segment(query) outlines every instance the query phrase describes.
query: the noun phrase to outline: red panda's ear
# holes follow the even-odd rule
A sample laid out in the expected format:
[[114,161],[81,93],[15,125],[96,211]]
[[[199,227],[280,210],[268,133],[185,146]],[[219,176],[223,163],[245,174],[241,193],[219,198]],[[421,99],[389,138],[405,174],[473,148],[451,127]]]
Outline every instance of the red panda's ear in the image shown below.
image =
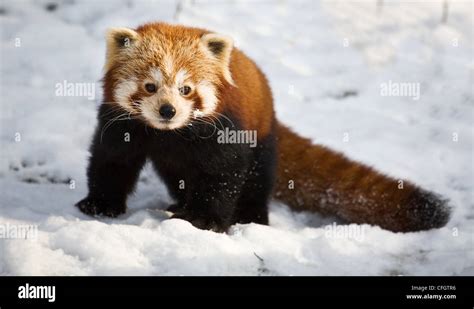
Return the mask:
[[227,82],[233,85],[234,84],[229,68],[233,46],[233,40],[229,37],[224,35],[213,33],[206,33],[201,38],[201,45],[208,54],[212,57],[218,59],[221,66],[223,75]]
[[139,36],[137,32],[131,29],[127,28],[112,28],[108,30],[106,36],[107,49],[105,70],[108,70],[114,61],[118,56],[124,52],[134,44],[135,44]]

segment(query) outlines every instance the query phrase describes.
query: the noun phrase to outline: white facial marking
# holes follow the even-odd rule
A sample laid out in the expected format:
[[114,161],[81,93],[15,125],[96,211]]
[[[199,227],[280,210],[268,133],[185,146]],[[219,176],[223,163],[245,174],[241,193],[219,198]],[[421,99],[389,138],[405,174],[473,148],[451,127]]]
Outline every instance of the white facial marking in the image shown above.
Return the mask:
[[154,106],[153,105],[148,103],[149,104],[141,104],[140,108],[143,116],[145,118],[154,126],[160,125],[159,124],[157,116],[159,114],[154,110]]
[[178,85],[183,85],[187,78],[189,77],[187,71],[183,69],[180,69],[177,73],[175,77],[175,84]]
[[161,84],[163,80],[163,75],[160,69],[159,68],[155,68],[151,70],[150,74],[151,78],[159,84]]
[[127,80],[123,80],[118,83],[114,90],[114,97],[117,103],[125,109],[130,111],[131,107],[130,106],[131,95],[137,91],[138,87],[136,79],[131,79]]
[[216,92],[215,88],[211,83],[203,81],[198,84],[196,88],[198,93],[200,96],[202,100],[202,109],[200,112],[201,115],[207,115],[212,113],[215,109],[218,101],[216,96]]
[[202,110],[197,109],[195,111],[194,109],[193,115],[195,118],[202,117],[206,115],[201,111]]

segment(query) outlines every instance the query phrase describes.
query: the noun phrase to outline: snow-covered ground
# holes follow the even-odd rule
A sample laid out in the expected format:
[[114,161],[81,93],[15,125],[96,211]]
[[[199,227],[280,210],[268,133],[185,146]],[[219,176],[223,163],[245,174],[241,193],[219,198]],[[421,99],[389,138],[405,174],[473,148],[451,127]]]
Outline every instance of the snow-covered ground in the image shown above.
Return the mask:
[[[5,275],[474,275],[473,132],[474,115],[473,6],[471,1],[449,1],[447,20],[443,23],[443,1],[377,1],[340,1],[138,1],[57,1],[2,1],[0,5],[1,46],[0,53],[0,152],[0,232],[25,225],[37,226],[37,232],[24,239],[0,239],[0,274]],[[233,36],[237,46],[254,58],[267,74],[273,88],[278,117],[301,133],[394,176],[406,178],[450,198],[454,207],[452,219],[446,227],[436,230],[404,234],[392,233],[373,226],[333,225],[334,219],[307,213],[296,213],[275,202],[271,203],[270,226],[236,225],[225,235],[199,230],[182,220],[170,220],[163,210],[170,201],[165,189],[149,167],[142,174],[136,193],[130,198],[128,213],[116,219],[97,219],[83,215],[72,205],[86,194],[85,171],[89,145],[101,96],[100,85],[105,49],[103,35],[108,26],[135,26],[155,19],[206,27]],[[95,99],[90,100],[85,96],[57,96],[57,85],[65,82],[96,83]],[[402,82],[419,84],[420,92],[404,96],[385,96],[382,87]]]

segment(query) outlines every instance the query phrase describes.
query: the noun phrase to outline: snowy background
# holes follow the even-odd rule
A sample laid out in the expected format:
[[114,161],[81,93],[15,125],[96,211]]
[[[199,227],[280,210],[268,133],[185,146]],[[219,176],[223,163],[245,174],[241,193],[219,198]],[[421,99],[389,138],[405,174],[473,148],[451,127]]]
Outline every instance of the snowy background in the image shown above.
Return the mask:
[[[377,1],[343,1],[131,1],[1,1],[0,98],[0,225],[36,225],[39,233],[35,239],[0,239],[0,274],[5,275],[474,275],[473,132],[474,115],[473,6],[471,1],[449,1],[447,20],[443,22],[443,1]],[[85,174],[89,145],[96,121],[96,110],[101,98],[100,85],[105,52],[104,35],[106,28],[117,26],[135,27],[144,22],[157,20],[205,27],[233,36],[237,45],[255,60],[269,77],[274,94],[278,117],[299,132],[397,178],[406,178],[450,198],[454,207],[452,219],[446,227],[436,230],[404,234],[393,233],[373,226],[347,226],[363,232],[360,237],[329,234],[334,219],[307,213],[296,213],[275,202],[271,203],[270,226],[236,225],[225,235],[199,230],[182,220],[169,220],[164,209],[171,200],[149,166],[142,174],[136,193],[129,200],[129,212],[116,219],[97,219],[83,215],[72,205],[87,194]],[[96,99],[55,96],[56,84],[65,82],[97,83]],[[381,84],[390,82],[418,82],[421,90],[419,101],[409,97],[381,97]]]

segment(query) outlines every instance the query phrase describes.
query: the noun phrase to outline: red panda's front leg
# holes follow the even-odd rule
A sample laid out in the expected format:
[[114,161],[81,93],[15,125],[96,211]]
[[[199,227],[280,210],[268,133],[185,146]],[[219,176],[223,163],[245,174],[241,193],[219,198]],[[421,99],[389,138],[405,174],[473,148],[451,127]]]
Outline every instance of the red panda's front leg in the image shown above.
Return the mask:
[[133,189],[135,185],[146,158],[145,148],[143,144],[138,142],[143,139],[140,135],[141,131],[132,121],[128,121],[116,122],[107,127],[110,124],[107,119],[103,119],[100,115],[107,115],[106,108],[101,108],[99,115],[99,123],[91,147],[91,156],[87,172],[89,193],[86,197],[75,205],[84,213],[90,215],[102,215],[115,217],[126,212],[126,199],[128,195]]
[[88,170],[88,182],[89,192],[88,196],[75,205],[84,213],[90,215],[103,215],[111,217],[115,217],[126,212],[126,199],[129,193],[133,190],[141,168],[146,160],[144,156],[133,157],[128,160],[115,160],[107,157],[102,150],[97,150],[92,156]]
[[[198,228],[220,232],[224,232],[234,223],[239,199],[243,192],[245,183],[248,177],[249,169],[253,156],[247,145],[237,144],[219,144],[211,139],[199,143],[198,150],[192,155],[192,161],[188,162],[188,168],[180,170],[181,176],[185,181],[186,190],[184,201],[177,210],[173,217],[189,221]],[[169,179],[164,177],[165,182]],[[170,183],[167,187],[174,185]]]

